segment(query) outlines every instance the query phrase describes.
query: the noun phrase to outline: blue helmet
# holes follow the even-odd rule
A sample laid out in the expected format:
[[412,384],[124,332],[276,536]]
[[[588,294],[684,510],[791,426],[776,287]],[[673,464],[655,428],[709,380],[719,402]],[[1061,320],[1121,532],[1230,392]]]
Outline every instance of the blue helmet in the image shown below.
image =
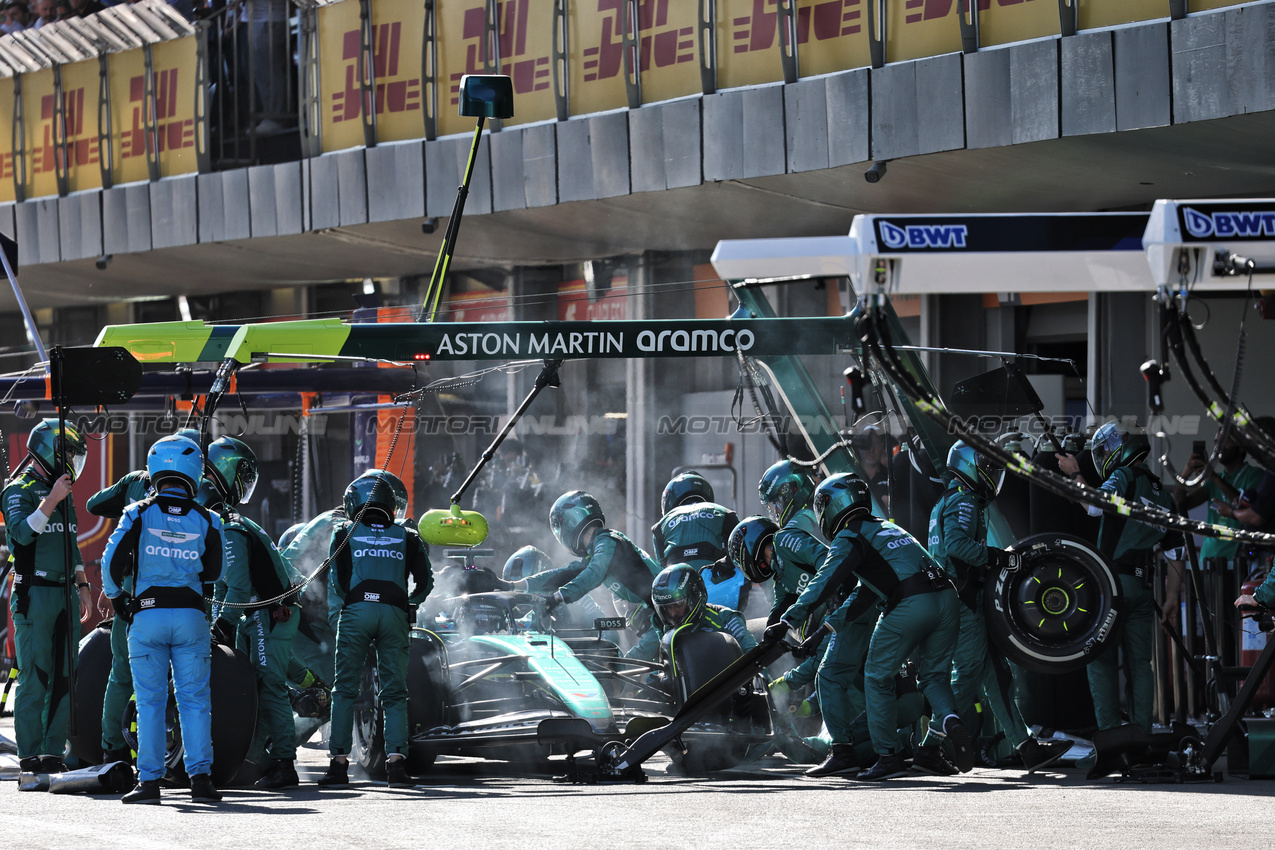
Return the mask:
[[181,486],[188,496],[194,496],[198,489],[203,469],[203,457],[198,444],[187,438],[175,435],[159,439],[151,448],[147,457],[147,469],[152,485],[157,492],[164,486],[175,483]]
[[527,545],[514,552],[506,562],[503,569],[502,578],[506,581],[515,582],[552,568],[553,564],[549,556],[535,546]]
[[954,477],[970,491],[990,501],[998,494],[1002,486],[1006,470],[1002,464],[980,451],[962,441],[957,441],[949,450],[946,463],[947,469]]

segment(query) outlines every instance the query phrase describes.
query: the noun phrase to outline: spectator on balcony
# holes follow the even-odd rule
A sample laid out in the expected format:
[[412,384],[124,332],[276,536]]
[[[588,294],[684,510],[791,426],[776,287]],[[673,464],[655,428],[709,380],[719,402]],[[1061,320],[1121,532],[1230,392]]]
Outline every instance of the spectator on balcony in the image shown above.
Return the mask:
[[38,29],[49,24],[54,23],[57,19],[57,0],[35,0],[34,4],[32,7],[37,19],[31,28]]
[[70,8],[74,17],[86,17],[95,14],[104,10],[105,6],[98,0],[69,0]]
[[28,28],[36,22],[25,0],[7,0],[0,8],[0,31],[5,34],[17,32]]

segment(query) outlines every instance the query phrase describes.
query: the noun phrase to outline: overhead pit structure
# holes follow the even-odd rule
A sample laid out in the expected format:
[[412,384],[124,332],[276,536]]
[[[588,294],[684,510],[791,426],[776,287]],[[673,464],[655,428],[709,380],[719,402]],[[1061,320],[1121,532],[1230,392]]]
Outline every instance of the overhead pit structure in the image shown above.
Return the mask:
[[1177,284],[1181,268],[1187,268],[1192,287],[1207,291],[1243,289],[1248,281],[1236,275],[1235,255],[1255,262],[1254,286],[1275,285],[1275,200],[1191,201],[1158,201],[1151,213],[1041,213],[1037,214],[857,215],[847,236],[785,239],[722,240],[711,257],[715,269],[723,279],[735,281],[847,276],[861,293],[867,283],[882,281],[890,294],[975,294],[1009,292],[1154,292],[1160,284]]

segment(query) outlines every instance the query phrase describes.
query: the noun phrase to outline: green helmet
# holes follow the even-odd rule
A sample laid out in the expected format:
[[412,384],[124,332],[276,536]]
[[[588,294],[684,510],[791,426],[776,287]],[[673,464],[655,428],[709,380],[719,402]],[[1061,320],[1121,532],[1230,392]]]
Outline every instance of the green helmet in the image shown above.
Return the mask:
[[661,501],[661,514],[666,514],[677,506],[698,502],[712,502],[714,498],[714,493],[710,483],[703,476],[696,472],[686,472],[678,475],[671,479],[663,490]]
[[750,581],[759,583],[771,578],[774,570],[762,557],[762,552],[765,545],[772,542],[773,538],[779,527],[774,521],[762,516],[751,516],[740,522],[730,534],[727,547],[729,557],[733,564],[742,571]]
[[65,430],[61,432],[65,454],[65,469],[59,472],[57,468],[57,457],[59,453],[59,423],[57,418],[46,418],[34,427],[29,434],[27,445],[28,452],[42,472],[51,479],[57,479],[63,474],[69,474],[72,481],[76,480],[82,472],[87,458],[87,444],[82,434],[69,424],[65,424]]
[[587,551],[582,539],[585,532],[592,527],[601,527],[605,521],[601,507],[594,497],[580,489],[563,494],[557,499],[551,508],[549,520],[551,529],[560,544],[576,555],[584,555]]
[[369,469],[359,477],[381,477],[388,482],[392,490],[395,502],[395,519],[402,520],[406,518],[408,506],[408,494],[407,489],[402,480],[395,474],[386,470],[376,469]]
[[1131,432],[1120,423],[1113,421],[1100,426],[1092,437],[1091,455],[1096,469],[1105,481],[1117,468],[1131,466],[1143,460],[1150,451],[1149,441],[1144,433]]
[[195,502],[210,510],[220,510],[226,501],[206,476],[201,479],[198,489],[193,497]]
[[948,471],[962,484],[972,492],[990,501],[998,494],[1003,483],[1005,469],[1003,465],[962,441],[957,441],[949,450],[946,463]]
[[829,539],[833,538],[848,520],[871,515],[871,495],[867,483],[856,475],[849,473],[841,473],[829,477],[816,488],[813,500],[813,505],[822,533]]
[[789,460],[782,460],[769,467],[763,475],[759,483],[759,494],[766,512],[774,522],[782,526],[798,511],[804,509],[809,504],[814,487],[812,478]]
[[651,598],[657,615],[668,629],[697,623],[703,617],[707,601],[707,592],[703,579],[698,570],[685,563],[668,566],[657,575],[652,585]]
[[360,476],[349,484],[344,493],[343,504],[346,517],[352,521],[357,518],[364,523],[378,522],[387,525],[393,523],[397,508],[397,504],[393,488],[387,473],[370,472]]
[[258,467],[254,451],[241,441],[230,437],[221,437],[209,444],[206,455],[206,476],[229,506],[246,503],[250,500],[258,480]]

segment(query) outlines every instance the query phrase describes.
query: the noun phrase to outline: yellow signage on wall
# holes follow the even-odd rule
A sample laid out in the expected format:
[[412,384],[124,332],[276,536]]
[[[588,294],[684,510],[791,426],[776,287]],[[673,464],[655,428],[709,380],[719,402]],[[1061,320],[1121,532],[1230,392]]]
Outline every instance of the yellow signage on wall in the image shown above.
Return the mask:
[[164,176],[193,173],[198,170],[195,141],[195,121],[196,39],[193,36],[155,44],[152,49],[155,84],[157,132],[160,172]]
[[111,96],[112,144],[112,179],[115,184],[148,180],[147,145],[144,129],[144,83],[145,63],[142,49],[138,48],[113,54],[109,58],[109,80]]
[[1232,6],[1241,5],[1250,0],[1189,0],[1188,5],[1188,9],[1191,13]]
[[717,0],[717,84],[719,88],[729,88],[783,80],[780,22],[777,0]]
[[353,0],[322,6],[318,12],[319,53],[321,110],[320,126],[322,149],[326,152],[364,145],[358,66],[361,40],[359,3]]
[[1125,0],[1115,3],[1110,0],[1072,0],[1080,4],[1077,11],[1078,29],[1090,29],[1169,17],[1169,8],[1167,0]]
[[11,202],[16,200],[14,180],[15,157],[12,141],[12,124],[15,84],[13,78],[2,78],[0,82],[0,202]]
[[[377,136],[379,141],[399,141],[423,138],[425,131],[423,101],[424,90],[422,82],[422,42],[425,20],[424,4],[418,0],[377,0],[372,5],[372,43],[374,82],[374,100],[377,119]],[[449,5],[439,3],[440,11]],[[353,84],[357,93],[357,76]]]
[[25,187],[26,198],[31,198],[57,195],[57,150],[54,145],[54,122],[53,107],[54,85],[53,70],[47,69],[23,75],[22,90],[25,146],[27,154],[27,181]]
[[698,93],[702,91],[696,42],[697,3],[686,0],[650,0],[639,5],[638,22],[638,54],[641,73],[641,90],[643,102],[650,103]]
[[99,150],[98,121],[99,87],[99,62],[95,59],[61,66],[63,100],[65,105],[69,192],[98,188],[102,186]]
[[956,0],[887,0],[886,61],[893,62],[933,56],[960,51],[962,47]]
[[[515,115],[504,124],[513,125],[551,119],[556,116],[552,74],[554,0],[502,0],[496,4],[497,26],[494,56],[488,58],[493,69],[512,78],[515,97]],[[485,5],[481,0],[466,0],[458,5],[443,4],[439,6],[439,134],[473,131],[473,120],[458,115],[460,78],[467,73],[484,73],[483,41],[486,36],[487,23]]]
[[[623,58],[623,14],[627,4],[622,0],[575,0],[569,4],[570,59],[569,109],[573,116],[625,107],[628,103]],[[693,0],[677,0],[689,4]]]
[[[473,131],[474,119],[460,116],[458,112],[460,79],[466,74],[480,74],[485,72],[484,55],[482,44],[486,25],[485,0],[449,0],[438,4],[437,21],[437,124],[439,136]],[[519,112],[519,103],[515,99],[515,115]]]
[[996,45],[1059,34],[1061,25],[1057,0],[979,0],[979,34],[981,46]]
[[867,0],[798,0],[797,40],[800,76],[813,76],[870,65],[870,52],[867,24]]

